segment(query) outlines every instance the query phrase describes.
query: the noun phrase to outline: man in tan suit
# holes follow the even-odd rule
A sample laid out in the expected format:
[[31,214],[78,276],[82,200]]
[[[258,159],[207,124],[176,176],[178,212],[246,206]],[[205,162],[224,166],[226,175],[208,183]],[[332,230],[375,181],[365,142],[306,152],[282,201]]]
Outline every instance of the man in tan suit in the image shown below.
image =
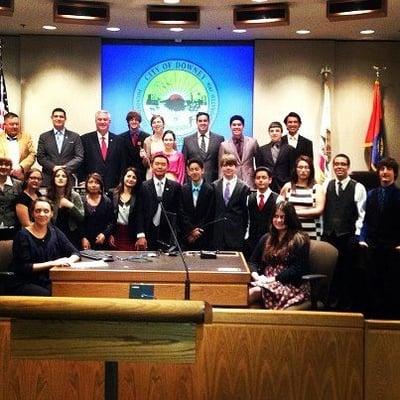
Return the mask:
[[21,133],[20,130],[19,118],[17,114],[10,112],[4,116],[4,132],[0,133],[0,157],[12,159],[12,167],[11,176],[21,180],[24,178],[24,173],[30,169],[34,163],[36,158],[36,152],[33,145],[32,140],[30,135],[25,133]]

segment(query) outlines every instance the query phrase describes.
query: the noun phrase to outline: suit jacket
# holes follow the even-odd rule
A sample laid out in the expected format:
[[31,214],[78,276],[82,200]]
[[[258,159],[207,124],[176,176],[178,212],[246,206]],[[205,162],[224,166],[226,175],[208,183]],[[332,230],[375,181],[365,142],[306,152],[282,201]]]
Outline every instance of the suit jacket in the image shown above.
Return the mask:
[[[301,135],[299,135],[298,140],[297,146],[295,149],[295,160],[301,155],[305,155],[309,157],[313,160],[313,145],[312,141],[308,139]],[[288,144],[288,139],[287,135],[286,135],[282,137],[282,143]]]
[[187,235],[194,229],[197,227],[201,227],[205,224],[212,221],[214,213],[213,205],[214,201],[214,191],[212,186],[203,180],[203,182],[197,200],[196,207],[194,207],[192,188],[192,184],[188,183],[182,186],[182,192],[181,196],[182,200],[181,205],[181,212],[179,215],[179,220],[183,238],[183,242],[187,248],[194,249],[204,249],[211,248],[210,243],[210,231],[212,230],[212,226],[205,227],[203,235],[197,240],[193,244],[189,244],[186,239]]
[[145,139],[151,135],[139,129],[138,136],[138,142],[136,146],[133,145],[130,134],[129,130],[119,135],[121,145],[122,155],[123,160],[122,163],[122,171],[131,166],[133,166],[137,171],[138,177],[142,183],[145,180],[147,167],[143,165],[142,159],[139,154],[141,149],[143,148],[143,144]]
[[122,161],[120,144],[117,136],[109,131],[109,138],[106,158],[104,161],[103,159],[96,131],[82,135],[81,138],[84,150],[84,159],[78,171],[79,182],[84,181],[89,174],[95,172],[99,173],[103,177],[105,189],[106,191],[117,186],[121,175]]
[[223,179],[221,178],[213,183],[215,198],[214,204],[215,212],[214,219],[226,218],[224,221],[214,224],[213,235],[213,244],[216,250],[229,250],[242,251],[248,220],[247,197],[250,188],[242,181],[238,179],[229,201],[225,206],[223,195]]
[[[243,143],[242,160],[239,156],[235,145],[232,138],[228,140],[221,143],[219,151],[219,162],[223,154],[227,153],[235,155],[238,165],[237,169],[236,174],[245,184],[251,188],[254,188],[254,160],[259,149],[256,139],[247,136],[243,136]],[[222,173],[220,172],[220,177],[222,177]]]
[[272,142],[260,147],[256,157],[256,167],[263,166],[267,167],[271,170],[273,177],[271,186],[271,190],[279,193],[283,185],[291,179],[291,175],[295,159],[295,149],[287,144],[281,142],[280,150],[276,162],[274,163],[271,150],[273,143]]
[[[33,145],[31,137],[29,134],[20,132],[17,136],[17,140],[19,145],[20,155],[20,165],[25,173],[31,168],[34,163],[36,159],[36,152]],[[2,132],[0,135],[0,157],[10,158],[10,155],[8,153],[8,141],[6,133]]]
[[215,133],[210,132],[209,137],[209,143],[208,148],[206,154],[201,150],[198,143],[197,132],[184,138],[182,152],[184,156],[186,161],[190,160],[191,158],[195,158],[199,159],[203,161],[205,170],[203,178],[205,182],[211,183],[218,178],[218,157],[220,145],[224,140],[224,137]]
[[38,143],[37,156],[38,163],[44,168],[42,169],[43,175],[43,185],[49,186],[54,166],[59,165],[64,165],[70,173],[75,173],[83,160],[84,154],[83,146],[81,140],[80,135],[67,129],[65,130],[64,139],[60,154],[58,150],[53,128],[52,130],[45,132],[40,135]]
[[[153,218],[156,213],[159,204],[156,190],[153,179],[148,179],[142,185],[139,194],[141,200],[138,212],[137,225],[137,232],[145,234],[148,244],[148,249],[155,250],[161,247],[157,241],[159,240],[172,245],[171,234],[167,222],[162,213],[161,216],[160,225],[156,228],[153,223]],[[180,214],[181,194],[181,185],[173,180],[166,179],[162,199],[163,205],[173,225],[176,225],[177,216]]]

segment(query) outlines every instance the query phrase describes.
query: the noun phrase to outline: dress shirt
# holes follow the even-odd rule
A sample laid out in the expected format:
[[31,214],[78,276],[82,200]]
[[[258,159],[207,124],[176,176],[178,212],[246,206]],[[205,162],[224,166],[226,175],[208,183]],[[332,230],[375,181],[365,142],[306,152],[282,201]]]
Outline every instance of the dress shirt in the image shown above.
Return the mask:
[[192,181],[191,189],[192,187],[192,194],[194,206],[195,207],[197,206],[198,196],[199,198],[199,193],[201,189],[203,181],[202,179],[196,186]]
[[162,183],[161,184],[161,197],[163,193],[165,188],[166,178],[167,177],[162,178],[161,180],[155,177],[153,177],[153,180],[157,195],[158,196],[159,196],[158,189],[158,182]]
[[257,192],[256,196],[257,198],[257,203],[258,207],[260,203],[260,195],[263,194],[264,196],[264,203],[267,203],[268,199],[272,192],[271,189],[268,188],[264,193],[261,193],[258,189]]
[[235,188],[237,181],[237,176],[234,176],[233,178],[229,180],[224,177],[223,178],[223,189],[222,193],[225,193],[225,189],[226,189],[227,182],[229,182],[230,197],[231,197]]
[[[208,150],[210,137],[210,134],[208,130],[204,135],[205,145],[205,152],[209,151]],[[199,148],[201,148],[202,137],[203,135],[198,132],[197,131],[197,136]]]
[[20,164],[20,153],[19,144],[16,136],[14,137],[13,137],[6,135],[8,147],[8,152],[10,160],[11,158],[12,164],[12,169],[16,169],[20,167],[19,162]]
[[297,132],[296,134],[292,136],[292,135],[288,133],[287,136],[288,140],[288,144],[294,148],[298,148],[297,147],[299,137],[299,133]]
[[100,148],[101,148],[102,142],[102,138],[104,137],[107,148],[108,150],[109,144],[109,133],[107,132],[106,134],[102,135],[98,132],[97,131],[97,135]]

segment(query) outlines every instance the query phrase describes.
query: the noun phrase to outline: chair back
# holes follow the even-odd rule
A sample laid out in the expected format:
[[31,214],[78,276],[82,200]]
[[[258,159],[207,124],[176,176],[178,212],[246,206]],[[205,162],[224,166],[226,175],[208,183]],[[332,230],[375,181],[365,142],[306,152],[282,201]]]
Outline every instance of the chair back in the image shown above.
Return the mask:
[[316,283],[315,289],[316,291],[315,295],[318,302],[322,302],[325,306],[328,300],[329,290],[338,256],[338,251],[332,244],[322,241],[310,240],[310,247],[309,260],[310,274],[323,274],[327,276],[327,279],[322,279]]
[[8,271],[8,268],[12,260],[13,255],[12,250],[13,241],[11,240],[0,240],[0,294],[4,294],[5,285],[5,281],[10,278],[9,277],[3,273]]

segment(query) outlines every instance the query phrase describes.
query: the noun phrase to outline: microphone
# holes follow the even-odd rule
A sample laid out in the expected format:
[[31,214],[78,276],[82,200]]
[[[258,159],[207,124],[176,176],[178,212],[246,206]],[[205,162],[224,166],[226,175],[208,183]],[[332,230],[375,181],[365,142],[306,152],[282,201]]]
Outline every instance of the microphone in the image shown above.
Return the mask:
[[184,286],[185,284],[184,299],[186,300],[190,300],[190,283],[191,285],[189,274],[189,270],[184,257],[183,252],[180,245],[175,232],[172,225],[167,211],[166,211],[161,197],[157,197],[158,202],[161,207],[162,214],[163,214],[173,238],[183,265],[184,266],[185,274],[185,279]]

